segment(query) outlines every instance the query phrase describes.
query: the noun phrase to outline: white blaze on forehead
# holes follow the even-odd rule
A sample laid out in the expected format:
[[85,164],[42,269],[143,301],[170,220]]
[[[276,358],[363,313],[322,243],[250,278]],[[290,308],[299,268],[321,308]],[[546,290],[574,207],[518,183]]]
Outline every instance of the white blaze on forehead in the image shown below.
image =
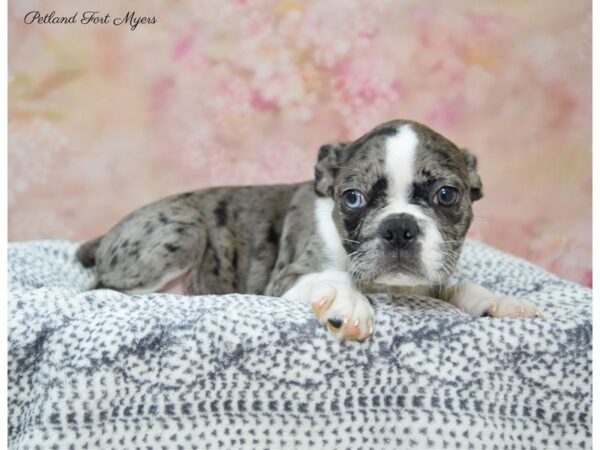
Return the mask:
[[[418,221],[421,232],[419,239],[421,244],[421,261],[429,278],[434,278],[442,266],[442,256],[438,249],[442,237],[434,221],[423,212],[420,206],[410,203],[410,198],[412,194],[414,175],[415,158],[419,141],[418,137],[409,123],[400,127],[396,135],[388,138],[386,142],[386,158],[385,162],[388,181],[388,204],[382,211],[379,217],[379,221],[384,221],[386,216],[405,213],[411,215]],[[393,276],[383,277],[376,281],[384,284],[401,285],[419,284],[422,279],[395,273]]]
[[400,127],[397,134],[387,138],[386,145],[386,169],[388,177],[388,193],[389,197],[392,202],[403,199],[407,203],[413,179],[413,170],[418,138],[411,126],[407,124]]

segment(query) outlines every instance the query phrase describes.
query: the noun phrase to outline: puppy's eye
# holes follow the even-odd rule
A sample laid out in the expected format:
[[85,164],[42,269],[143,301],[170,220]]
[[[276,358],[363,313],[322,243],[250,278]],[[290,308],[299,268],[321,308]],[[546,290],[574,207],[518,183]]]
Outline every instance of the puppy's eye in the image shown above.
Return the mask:
[[458,191],[455,188],[447,186],[442,186],[437,192],[434,199],[435,202],[443,206],[449,206],[454,205],[458,201],[459,197]]
[[356,190],[349,190],[344,193],[344,201],[346,206],[350,209],[355,209],[353,210],[359,209],[365,206],[366,202],[364,196],[360,191]]

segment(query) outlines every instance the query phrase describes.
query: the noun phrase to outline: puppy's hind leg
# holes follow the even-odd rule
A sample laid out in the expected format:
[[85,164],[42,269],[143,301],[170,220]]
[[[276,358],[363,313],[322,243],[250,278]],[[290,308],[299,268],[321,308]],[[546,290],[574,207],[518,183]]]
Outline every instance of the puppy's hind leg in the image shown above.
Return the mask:
[[160,291],[174,280],[186,274],[192,266],[198,251],[203,251],[206,244],[206,229],[195,209],[180,206],[178,210],[167,204],[156,208],[150,208],[132,214],[110,231],[102,240],[96,254],[97,280],[96,287],[104,287],[130,294],[143,294]]
[[97,250],[99,246],[103,236],[97,238],[86,242],[81,245],[77,250],[75,256],[85,268],[93,267],[96,263],[95,259]]
[[[131,295],[162,292],[167,292],[183,294],[187,294],[187,281],[189,273],[195,260],[195,255],[204,249],[206,240],[204,229],[193,238],[190,236],[171,243],[163,241],[157,245],[144,246],[133,252],[119,258],[111,265],[112,258],[102,258],[98,267],[97,288],[103,287],[120,291]],[[110,248],[106,251],[110,255]]]

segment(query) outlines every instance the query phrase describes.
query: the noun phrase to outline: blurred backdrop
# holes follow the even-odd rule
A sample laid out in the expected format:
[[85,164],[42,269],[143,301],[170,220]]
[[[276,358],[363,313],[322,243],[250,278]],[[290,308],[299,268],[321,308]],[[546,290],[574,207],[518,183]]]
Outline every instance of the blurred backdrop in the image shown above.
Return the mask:
[[[291,0],[102,1],[89,8],[80,1],[13,0],[9,2],[9,187],[9,240],[60,238],[79,240],[97,236],[133,209],[171,193],[217,185],[293,182],[311,178],[318,145],[337,139],[354,139],[381,122],[398,117],[421,121],[478,155],[486,197],[475,205],[475,219],[470,236],[525,258],[571,280],[591,286],[591,0],[402,1],[317,0],[308,2]],[[156,16],[156,24],[140,24],[133,32],[127,25],[26,25],[22,18],[31,10],[67,16],[92,8],[116,18],[134,10],[138,16]]]

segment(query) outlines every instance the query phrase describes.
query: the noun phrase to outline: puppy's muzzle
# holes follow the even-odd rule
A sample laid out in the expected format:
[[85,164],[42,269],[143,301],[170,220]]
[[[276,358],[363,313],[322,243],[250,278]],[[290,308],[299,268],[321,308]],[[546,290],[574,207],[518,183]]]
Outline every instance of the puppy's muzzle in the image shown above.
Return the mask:
[[404,213],[400,214],[395,214],[388,217],[381,223],[378,229],[378,233],[382,240],[391,248],[396,250],[405,249],[415,242],[421,231],[414,217],[409,214]]

